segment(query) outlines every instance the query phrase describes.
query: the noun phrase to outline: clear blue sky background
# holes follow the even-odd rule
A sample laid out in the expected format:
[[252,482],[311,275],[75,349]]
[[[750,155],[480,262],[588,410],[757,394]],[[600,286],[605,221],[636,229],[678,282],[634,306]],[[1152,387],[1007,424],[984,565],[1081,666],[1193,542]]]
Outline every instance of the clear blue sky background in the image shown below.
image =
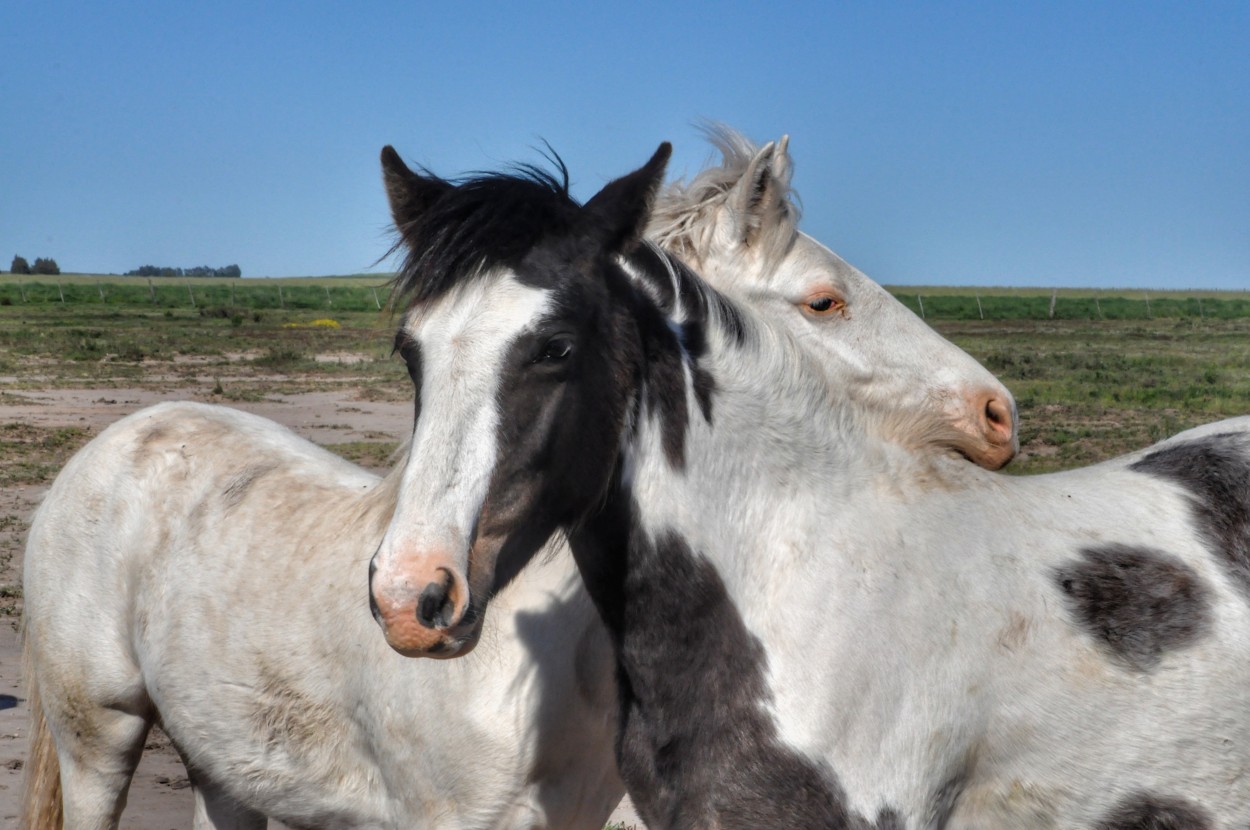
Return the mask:
[[661,139],[675,142],[674,175],[695,173],[712,157],[693,125],[699,118],[721,119],[759,141],[790,133],[806,230],[883,283],[1250,289],[1250,2],[844,3],[540,3],[84,2],[8,0],[0,5],[0,113],[0,258],[53,256],[65,271],[120,272],[146,264],[181,266],[240,264],[246,276],[350,273],[371,270],[390,242],[376,154],[384,143],[445,176],[541,158],[536,148],[546,140],[567,160],[579,198],[645,160]]

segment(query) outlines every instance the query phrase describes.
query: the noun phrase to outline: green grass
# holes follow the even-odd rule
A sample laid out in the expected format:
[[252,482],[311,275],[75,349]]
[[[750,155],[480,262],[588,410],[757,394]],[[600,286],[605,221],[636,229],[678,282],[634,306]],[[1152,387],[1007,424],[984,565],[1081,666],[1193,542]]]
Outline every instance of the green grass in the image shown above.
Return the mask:
[[988,322],[955,320],[934,322],[935,328],[977,358],[1013,391],[1019,408],[1022,454],[1008,470],[1019,473],[1042,472],[1093,463],[1147,445],[1186,428],[1233,415],[1250,414],[1250,319],[1208,320],[1183,318],[1142,321],[1061,320]]
[[[29,302],[0,303],[0,376],[10,376],[2,396],[30,389],[81,386],[187,386],[226,402],[255,401],[277,393],[294,393],[349,386],[365,400],[408,401],[412,391],[400,362],[391,355],[394,316],[377,308],[371,292],[384,278],[302,280],[152,279],[169,304],[151,304],[146,278],[111,278],[102,303],[95,277],[65,278],[66,301],[33,298],[34,280],[3,275],[0,292],[11,292],[25,279]],[[1022,455],[1008,470],[1025,474],[1083,465],[1138,448],[1198,423],[1250,412],[1250,292],[1151,293],[1151,317],[1145,317],[1144,292],[1059,291],[1050,317],[1051,292],[1043,289],[894,288],[899,297],[918,309],[917,293],[923,298],[928,322],[983,363],[1013,391],[1019,404]],[[344,453],[373,465],[387,447],[342,447]],[[186,301],[184,283],[202,299],[194,309]],[[34,469],[6,474],[24,481],[39,477]],[[355,362],[323,362],[335,353],[356,356]],[[236,303],[216,302],[234,283]],[[1088,313],[1095,295],[1103,316]],[[286,307],[275,305],[280,282]],[[326,319],[335,321],[337,328],[313,322]],[[334,306],[324,305],[327,286]],[[986,320],[976,309],[978,294]]]

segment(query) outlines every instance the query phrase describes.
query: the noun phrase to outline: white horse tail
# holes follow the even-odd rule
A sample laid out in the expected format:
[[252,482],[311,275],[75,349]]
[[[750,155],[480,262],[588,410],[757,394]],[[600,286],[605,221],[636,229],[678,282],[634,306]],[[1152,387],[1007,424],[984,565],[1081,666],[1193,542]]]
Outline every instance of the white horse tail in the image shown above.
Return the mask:
[[23,633],[22,659],[27,688],[27,703],[30,712],[29,749],[25,770],[24,789],[20,827],[24,830],[60,830],[63,826],[63,804],[59,763],[54,742],[45,718],[33,672],[30,638]]

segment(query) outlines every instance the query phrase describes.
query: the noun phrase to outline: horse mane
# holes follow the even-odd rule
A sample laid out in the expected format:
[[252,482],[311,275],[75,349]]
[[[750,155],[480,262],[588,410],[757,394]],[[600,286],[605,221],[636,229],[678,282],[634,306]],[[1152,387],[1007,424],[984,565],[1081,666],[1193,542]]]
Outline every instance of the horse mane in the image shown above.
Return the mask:
[[[714,122],[701,126],[701,132],[722,155],[721,165],[701,170],[688,184],[683,178],[667,184],[661,191],[651,213],[647,236],[668,250],[699,265],[714,243],[715,215],[719,209],[731,209],[727,203],[730,192],[741,180],[761,148],[737,131],[726,125]],[[765,268],[770,269],[785,256],[797,234],[801,212],[796,191],[790,185],[789,168],[783,178],[774,180],[782,209],[777,214],[776,219],[760,227],[759,243]]]
[[640,281],[660,311],[682,325],[682,346],[696,359],[704,352],[704,324],[710,318],[723,330],[730,341],[739,345],[746,341],[748,329],[747,317],[739,306],[709,283],[675,254],[661,248],[649,239],[644,239],[627,261],[633,276]]
[[510,172],[474,174],[458,180],[444,180],[423,169],[421,173],[444,191],[411,221],[398,228],[400,235],[391,252],[406,246],[408,250],[403,263],[390,282],[392,307],[406,308],[439,297],[452,288],[499,266],[514,266],[547,234],[571,229],[581,210],[569,193],[569,175],[563,161],[552,152],[556,174],[526,163],[514,166]]

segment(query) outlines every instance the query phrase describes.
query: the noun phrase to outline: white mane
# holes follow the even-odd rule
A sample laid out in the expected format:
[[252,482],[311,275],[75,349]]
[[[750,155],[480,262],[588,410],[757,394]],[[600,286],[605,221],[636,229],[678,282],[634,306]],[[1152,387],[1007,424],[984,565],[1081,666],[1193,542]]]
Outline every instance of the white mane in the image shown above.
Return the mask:
[[774,214],[766,222],[731,204],[729,197],[763,149],[735,130],[723,124],[711,123],[703,127],[704,136],[722,153],[721,165],[707,167],[688,182],[682,179],[671,182],[663,188],[652,211],[646,235],[666,249],[685,259],[698,269],[713,244],[719,212],[724,210],[750,222],[761,234],[758,241],[766,268],[784,257],[798,233],[798,223],[801,213],[796,192],[791,188],[792,163],[786,153],[784,168],[774,183],[781,195]]

